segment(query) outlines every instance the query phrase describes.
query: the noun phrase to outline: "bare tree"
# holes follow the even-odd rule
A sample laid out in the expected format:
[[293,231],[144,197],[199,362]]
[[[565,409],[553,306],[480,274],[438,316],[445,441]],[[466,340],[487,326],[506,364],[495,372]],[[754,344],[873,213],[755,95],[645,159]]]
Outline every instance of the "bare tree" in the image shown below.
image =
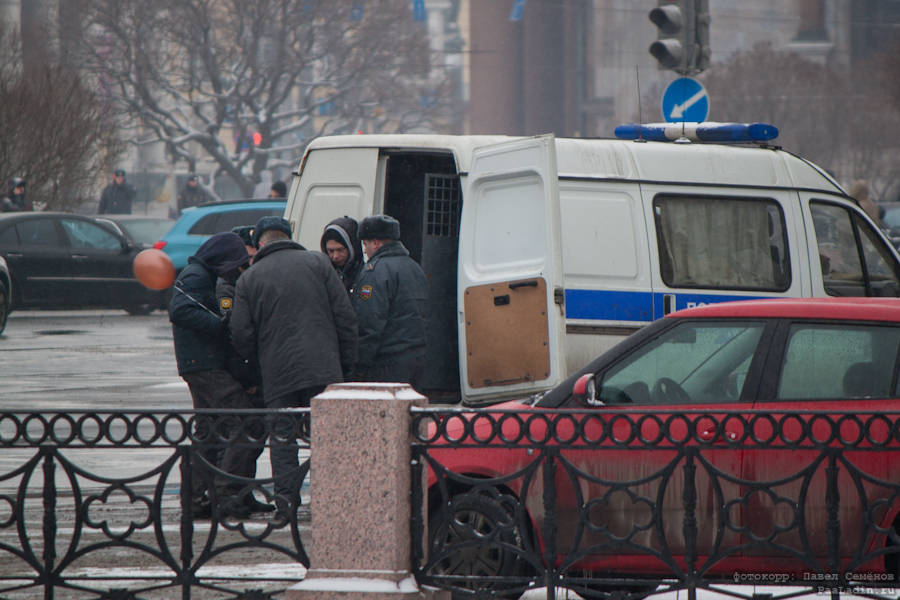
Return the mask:
[[324,133],[353,133],[359,131],[406,131],[434,127],[447,117],[451,98],[449,79],[433,62],[423,24],[413,20],[409,0],[381,0],[377,3],[341,0],[86,0],[84,60],[107,91],[107,100],[164,144],[173,162],[184,161],[191,169],[203,158],[215,163],[214,176],[228,175],[248,197],[266,169],[294,165],[306,143]]
[[890,72],[884,60],[876,59],[854,64],[852,68],[838,69],[807,59],[792,52],[775,50],[767,43],[714,66],[701,76],[711,98],[711,120],[747,122],[758,121],[769,122],[780,128],[778,144],[811,160],[830,171],[846,184],[855,179],[867,179],[876,197],[897,184],[900,173],[896,166],[900,152],[900,105],[890,97],[889,91],[898,79],[898,71]]
[[[45,54],[39,65],[25,71],[22,59],[22,41],[20,36],[0,23],[0,174],[3,184],[14,176],[24,177],[28,183],[28,196],[33,203],[51,210],[75,211],[92,195],[97,176],[108,171],[108,166],[122,150],[122,144],[116,139],[115,130],[93,92],[86,87],[78,75],[55,64],[53,55]],[[44,42],[31,47],[47,46]]]

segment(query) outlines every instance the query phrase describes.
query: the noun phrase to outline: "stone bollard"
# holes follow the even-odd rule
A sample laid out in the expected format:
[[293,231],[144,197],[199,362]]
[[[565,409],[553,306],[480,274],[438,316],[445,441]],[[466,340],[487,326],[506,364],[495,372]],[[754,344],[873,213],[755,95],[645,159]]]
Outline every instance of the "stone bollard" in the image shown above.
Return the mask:
[[377,383],[346,383],[332,385],[311,401],[311,539],[307,547],[311,565],[304,581],[290,588],[284,595],[285,600],[309,600],[364,599],[368,600],[419,599],[449,600],[450,592],[420,589],[411,573],[411,547],[410,536],[411,498],[410,406],[425,406],[427,400],[407,384]]

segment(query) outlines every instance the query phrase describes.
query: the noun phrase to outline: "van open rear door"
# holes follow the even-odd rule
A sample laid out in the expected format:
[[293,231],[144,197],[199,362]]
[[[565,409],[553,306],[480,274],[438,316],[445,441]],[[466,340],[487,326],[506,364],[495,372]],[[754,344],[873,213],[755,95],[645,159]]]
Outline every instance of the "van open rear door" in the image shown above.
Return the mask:
[[461,221],[458,279],[459,335],[461,351],[460,365],[464,404],[472,405],[482,404],[509,397],[523,396],[552,387],[564,379],[563,337],[565,328],[555,142],[552,134],[477,148],[474,152],[465,190]]
[[379,148],[328,148],[311,150],[305,159],[298,192],[289,198],[285,214],[291,222],[293,237],[310,250],[318,250],[321,236],[326,225],[333,219],[346,215],[358,220],[373,213],[373,199],[376,193],[376,175],[378,164]]

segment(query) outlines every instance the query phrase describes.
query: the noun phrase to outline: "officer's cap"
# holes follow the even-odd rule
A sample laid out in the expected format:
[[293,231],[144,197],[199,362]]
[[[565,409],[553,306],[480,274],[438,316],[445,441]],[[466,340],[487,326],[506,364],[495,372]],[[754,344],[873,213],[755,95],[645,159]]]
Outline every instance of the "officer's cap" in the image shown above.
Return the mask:
[[254,246],[253,236],[254,230],[254,226],[239,226],[232,228],[232,232],[238,235],[243,241],[245,245],[250,246]]
[[400,226],[398,221],[394,218],[388,215],[381,214],[367,217],[362,220],[359,230],[359,239],[364,240],[381,239],[400,240]]
[[290,236],[291,232],[290,223],[282,217],[274,216],[264,216],[259,219],[256,224],[253,233],[253,246],[259,247],[259,240],[263,233],[268,230],[279,230]]

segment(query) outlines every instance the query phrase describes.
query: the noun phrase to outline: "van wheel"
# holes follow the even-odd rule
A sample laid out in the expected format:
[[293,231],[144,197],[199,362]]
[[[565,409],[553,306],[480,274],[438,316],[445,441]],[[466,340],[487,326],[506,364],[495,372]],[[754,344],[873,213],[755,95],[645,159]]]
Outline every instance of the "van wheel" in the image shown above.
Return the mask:
[[490,590],[495,597],[518,598],[527,586],[521,579],[509,582],[484,582],[483,577],[521,577],[525,571],[522,557],[522,536],[512,514],[497,501],[483,493],[470,492],[453,495],[449,502],[432,511],[429,521],[430,536],[431,575],[460,577],[458,580],[442,580],[439,585],[453,589],[453,598],[472,597],[472,592]]
[[3,332],[7,323],[11,300],[6,286],[4,282],[0,281],[0,333]]

